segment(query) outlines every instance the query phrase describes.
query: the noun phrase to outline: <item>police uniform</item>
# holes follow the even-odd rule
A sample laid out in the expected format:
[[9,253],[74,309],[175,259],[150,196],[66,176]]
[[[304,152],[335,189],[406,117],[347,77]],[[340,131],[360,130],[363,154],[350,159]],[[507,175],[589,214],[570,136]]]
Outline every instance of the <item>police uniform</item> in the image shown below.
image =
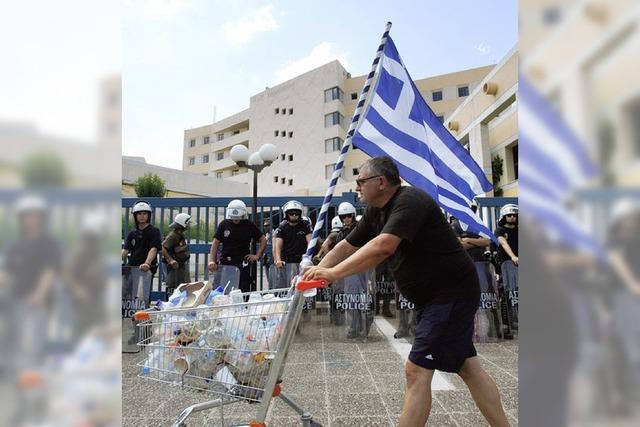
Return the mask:
[[[160,230],[150,224],[143,229],[136,228],[130,231],[125,240],[124,249],[129,250],[129,266],[139,267],[142,264],[144,264],[150,250],[155,247],[159,251],[161,251],[162,242]],[[157,257],[154,257],[150,265],[152,274],[154,274],[157,270]]]
[[237,266],[240,270],[240,281],[239,285],[242,292],[250,292],[250,269],[249,264],[245,262],[245,256],[250,255],[250,245],[252,238],[257,242],[263,234],[256,225],[248,220],[241,220],[237,225],[231,219],[224,219],[218,226],[215,233],[214,238],[222,243],[222,249],[219,260],[220,264]]
[[[165,239],[162,244],[163,248],[169,253],[170,257],[178,263],[178,268],[174,269],[169,265],[167,265],[167,278],[166,282],[167,290],[167,296],[169,296],[177,286],[183,283],[190,283],[190,278],[189,265],[190,253],[188,245],[186,241],[184,231],[172,230]],[[166,258],[163,262],[167,263]]]

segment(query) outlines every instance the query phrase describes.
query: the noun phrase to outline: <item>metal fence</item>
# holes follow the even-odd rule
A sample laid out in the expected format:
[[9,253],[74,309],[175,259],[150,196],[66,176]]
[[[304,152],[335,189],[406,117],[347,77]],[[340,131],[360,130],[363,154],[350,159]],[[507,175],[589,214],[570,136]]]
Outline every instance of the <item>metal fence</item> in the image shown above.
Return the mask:
[[[188,232],[187,237],[192,255],[191,266],[195,280],[208,280],[209,273],[207,269],[210,247],[217,226],[225,217],[226,207],[233,198],[227,197],[216,198],[145,198],[152,206],[152,223],[159,228],[163,236],[169,232],[168,226],[180,211],[191,215],[196,224]],[[258,197],[256,213],[260,229],[265,221],[271,222],[271,230],[276,228],[283,218],[281,208],[286,202],[294,198],[305,206],[304,214],[315,224],[323,202],[323,197],[292,197]],[[478,203],[481,217],[486,218],[486,224],[494,230],[500,207],[507,203],[517,203],[517,198],[479,198]],[[333,198],[321,235],[324,239],[328,235],[331,218],[336,215],[338,205],[345,201],[353,204],[359,214],[363,212],[365,206],[360,203],[355,192],[348,192]],[[134,225],[131,209],[138,198],[122,198],[122,240]],[[166,267],[161,262],[152,289],[153,293],[161,291],[166,275]],[[258,289],[266,288],[264,267],[259,263]],[[252,198],[240,198],[248,207],[249,219],[253,221]]]

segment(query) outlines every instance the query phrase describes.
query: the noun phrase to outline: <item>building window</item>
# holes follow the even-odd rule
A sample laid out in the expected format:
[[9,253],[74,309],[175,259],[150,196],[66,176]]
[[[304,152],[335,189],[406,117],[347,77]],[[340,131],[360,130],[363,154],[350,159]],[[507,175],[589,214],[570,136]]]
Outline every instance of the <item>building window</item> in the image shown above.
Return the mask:
[[443,98],[443,94],[442,90],[432,91],[432,99],[434,102],[437,101],[441,101]]
[[278,176],[274,176],[274,183],[278,183],[279,178]]
[[286,131],[282,130],[281,132],[281,136],[284,137],[286,137]]
[[236,135],[240,133],[240,130],[234,130],[232,133],[232,135]]
[[353,168],[352,170],[352,174],[355,176],[357,176],[359,173],[359,169],[357,168]]
[[543,10],[543,19],[544,23],[548,25],[552,25],[557,24],[562,19],[561,11],[556,7],[554,5]]
[[344,117],[338,112],[334,112],[329,114],[325,115],[325,128],[327,128],[336,125],[340,125],[344,122]]
[[217,135],[217,139],[218,141],[222,141],[224,138],[224,133],[220,133],[218,134]]
[[335,169],[336,164],[334,163],[335,164],[326,165],[325,168],[325,179],[331,179],[332,176]]
[[282,108],[281,110],[283,115],[286,115],[286,110],[287,112],[286,108]]
[[293,133],[291,130],[288,134],[289,138],[292,138],[293,137]]
[[288,185],[291,186],[293,186],[293,179],[289,179],[288,181]]
[[343,146],[343,142],[344,142],[341,138],[337,137],[336,137],[329,139],[325,140],[325,153],[329,153],[341,150]]
[[195,165],[195,157],[189,157],[189,165]]
[[281,184],[285,184],[286,180],[286,178],[282,177],[281,180]]
[[235,176],[239,174],[239,170],[237,169],[233,169],[235,170],[232,170],[231,176]]
[[293,108],[289,108],[289,115],[292,115],[293,113]]
[[279,114],[279,108],[275,108],[274,112],[275,114]]
[[203,142],[203,144],[209,144],[210,141],[210,137],[209,136],[205,136]]
[[216,160],[223,160],[224,158],[224,152],[220,152],[216,153]]
[[189,143],[190,148],[191,147],[195,147],[196,145],[196,141],[195,139],[191,139]]
[[518,145],[516,145],[511,148],[513,167],[514,175],[514,179],[518,180]]
[[467,86],[460,86],[462,87],[458,87],[458,97],[465,97],[469,95],[469,87]]
[[293,161],[293,155],[289,155],[288,158],[289,161]]
[[208,155],[203,155],[203,157],[202,162],[205,163],[209,163],[209,155],[207,154]]
[[222,179],[222,177],[223,173],[221,172],[216,172],[216,178],[218,179]]
[[277,130],[274,131],[274,135],[275,137],[279,136],[279,131]]
[[352,93],[351,94],[351,100],[357,100],[358,96],[358,93],[356,92]]
[[286,158],[286,154],[281,154],[281,159],[283,162]]
[[444,115],[438,115],[437,118],[438,119],[440,123],[444,123]]
[[335,100],[341,100],[342,102],[343,96],[343,91],[338,87],[335,87],[325,90],[325,103],[328,102]]

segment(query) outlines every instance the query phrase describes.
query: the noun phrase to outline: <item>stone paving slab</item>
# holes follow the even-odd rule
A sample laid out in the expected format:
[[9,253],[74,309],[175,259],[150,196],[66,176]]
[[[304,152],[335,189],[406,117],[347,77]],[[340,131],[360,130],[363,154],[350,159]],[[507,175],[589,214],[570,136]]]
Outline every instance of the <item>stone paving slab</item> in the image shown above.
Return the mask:
[[[370,332],[370,340],[346,340],[343,326],[331,325],[327,315],[316,316],[312,314],[302,326],[291,348],[283,375],[283,390],[306,409],[312,412],[314,419],[326,427],[351,426],[394,426],[398,424],[404,393],[404,361],[375,327]],[[123,426],[170,426],[186,406],[215,398],[214,394],[195,391],[183,391],[178,387],[137,377],[138,368],[134,365],[143,354],[123,354]],[[481,363],[497,383],[511,424],[517,426],[518,402],[517,383],[518,365],[518,346],[516,341],[476,344]],[[433,392],[432,409],[428,426],[481,426],[486,425],[463,382],[457,375],[444,373],[444,377],[455,386],[455,390],[438,390]],[[271,406],[267,421],[270,426],[300,426],[300,421],[295,412],[277,398]],[[224,407],[225,425],[247,423],[255,416],[258,404],[237,403]],[[212,409],[191,417],[187,426],[220,426],[220,409]]]

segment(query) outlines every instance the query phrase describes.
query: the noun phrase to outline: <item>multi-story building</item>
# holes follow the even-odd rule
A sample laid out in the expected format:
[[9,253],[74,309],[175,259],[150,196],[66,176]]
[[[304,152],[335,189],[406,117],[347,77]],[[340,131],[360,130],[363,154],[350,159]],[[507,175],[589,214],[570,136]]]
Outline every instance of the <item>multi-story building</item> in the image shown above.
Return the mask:
[[518,63],[517,49],[514,47],[482,80],[463,102],[451,113],[446,123],[449,130],[467,149],[475,160],[482,168],[488,178],[492,179],[492,161],[502,161],[502,173],[496,176],[495,188],[500,190],[498,194],[511,197],[518,197],[518,121],[517,117]]
[[[341,149],[366,76],[351,77],[338,61],[333,61],[251,97],[249,108],[225,119],[200,127],[184,130],[183,169],[192,172],[206,174],[216,178],[241,182],[251,182],[250,170],[238,167],[230,158],[230,149],[237,144],[244,144],[252,153],[265,143],[272,143],[279,149],[279,158],[259,175],[260,195],[324,195]],[[417,87],[435,114],[446,124],[472,94],[479,92],[486,77],[495,72],[495,66],[491,65],[414,81]],[[346,156],[342,178],[335,189],[336,194],[355,189],[355,178],[358,173],[358,166],[368,158],[363,152],[354,149]],[[488,144],[488,140],[471,137],[462,131],[460,137]],[[485,173],[491,177],[490,159]],[[469,128],[475,132],[473,116]],[[517,70],[509,70],[514,73],[512,81],[517,79]],[[456,114],[467,114],[465,110]]]
[[640,41],[640,9],[637,2],[631,0],[599,1],[586,1],[566,0],[561,2],[528,0],[521,3],[521,40],[526,39],[528,45],[522,47],[523,54],[521,67],[523,73],[540,93],[548,99],[576,135],[587,145],[592,157],[600,163],[601,178],[604,185],[637,186],[640,180],[640,82],[635,74],[638,66],[637,46]]

